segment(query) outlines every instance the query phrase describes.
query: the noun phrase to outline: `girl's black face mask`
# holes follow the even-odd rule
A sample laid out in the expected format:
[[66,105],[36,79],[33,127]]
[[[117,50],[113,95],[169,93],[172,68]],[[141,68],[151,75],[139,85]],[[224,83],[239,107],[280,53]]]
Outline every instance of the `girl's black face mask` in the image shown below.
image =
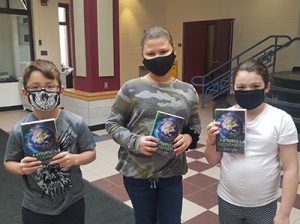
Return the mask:
[[151,59],[145,59],[144,57],[143,63],[149,70],[149,71],[155,75],[160,76],[164,76],[171,68],[173,64],[176,57],[176,56],[173,51],[171,54],[166,56],[158,57]]
[[265,94],[264,89],[260,89],[256,90],[249,90],[245,91],[241,90],[234,90],[235,94],[235,98],[238,105],[243,108],[249,110],[250,110],[254,109],[260,105],[264,102]]

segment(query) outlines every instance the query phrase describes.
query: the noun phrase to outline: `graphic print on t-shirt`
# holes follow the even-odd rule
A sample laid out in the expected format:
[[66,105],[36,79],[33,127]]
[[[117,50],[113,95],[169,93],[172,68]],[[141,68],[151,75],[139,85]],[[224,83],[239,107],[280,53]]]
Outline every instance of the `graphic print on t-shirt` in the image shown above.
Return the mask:
[[[72,186],[70,175],[70,169],[62,168],[57,164],[53,165],[45,164],[42,168],[37,170],[36,174],[35,179],[38,185],[42,191],[42,197],[47,196],[51,198],[56,198],[62,195],[66,192],[70,190]],[[67,130],[58,137],[60,147],[60,151],[67,151],[72,144],[73,140],[71,130],[68,126]]]

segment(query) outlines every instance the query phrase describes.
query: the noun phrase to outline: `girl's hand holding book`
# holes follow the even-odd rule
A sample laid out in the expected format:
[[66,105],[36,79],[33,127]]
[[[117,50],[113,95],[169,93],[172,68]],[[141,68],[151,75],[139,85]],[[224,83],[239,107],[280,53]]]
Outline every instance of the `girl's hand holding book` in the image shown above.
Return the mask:
[[176,155],[177,156],[182,153],[186,151],[186,150],[192,142],[192,137],[190,135],[186,134],[180,134],[175,138],[173,146],[174,150],[174,151]]
[[212,122],[207,125],[207,140],[206,138],[207,144],[211,145],[215,145],[216,137],[217,133],[218,135],[220,131],[220,122]]
[[142,136],[140,140],[140,149],[141,153],[147,156],[152,156],[157,149],[158,140],[155,137],[151,136]]

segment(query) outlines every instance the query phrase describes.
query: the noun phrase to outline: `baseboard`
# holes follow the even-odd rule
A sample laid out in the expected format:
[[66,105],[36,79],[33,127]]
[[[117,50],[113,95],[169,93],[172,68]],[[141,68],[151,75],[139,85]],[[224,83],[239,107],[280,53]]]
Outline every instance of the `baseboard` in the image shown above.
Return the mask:
[[89,126],[90,131],[94,131],[101,130],[105,129],[105,124],[97,124],[99,125],[95,125]]
[[15,105],[17,106],[12,106],[0,107],[0,112],[4,111],[8,111],[17,110],[23,109],[23,105]]

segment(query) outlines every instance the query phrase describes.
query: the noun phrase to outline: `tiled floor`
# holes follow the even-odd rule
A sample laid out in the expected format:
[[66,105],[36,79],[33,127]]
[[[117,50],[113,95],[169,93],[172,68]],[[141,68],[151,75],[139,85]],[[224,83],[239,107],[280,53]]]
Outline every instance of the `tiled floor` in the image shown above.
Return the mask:
[[[188,224],[218,224],[218,215],[217,196],[216,191],[219,178],[219,172],[218,167],[212,167],[208,165],[203,155],[205,134],[205,128],[212,118],[212,106],[208,104],[203,111],[200,107],[200,113],[203,131],[201,135],[197,150],[187,151],[187,159],[189,167],[189,171],[184,177],[184,196],[182,218],[183,223]],[[97,145],[97,158],[93,163],[83,166],[82,169],[84,178],[128,205],[132,206],[122,183],[122,176],[114,169],[117,162],[117,156],[118,146],[110,137],[105,130],[100,130],[93,132]],[[19,111],[0,112],[0,128],[8,132],[10,131],[13,124],[27,113],[26,111],[18,110]],[[291,224],[300,224],[300,189],[299,189],[297,198],[292,211],[291,220]]]

